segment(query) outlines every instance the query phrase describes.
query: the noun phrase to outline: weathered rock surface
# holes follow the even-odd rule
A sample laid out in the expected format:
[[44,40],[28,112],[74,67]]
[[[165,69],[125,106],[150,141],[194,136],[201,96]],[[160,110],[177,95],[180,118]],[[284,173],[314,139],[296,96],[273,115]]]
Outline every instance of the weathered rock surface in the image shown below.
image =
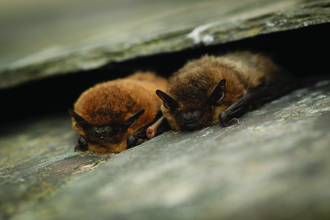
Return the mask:
[[[178,51],[189,48],[197,44],[211,45],[220,44],[263,34],[300,28],[330,22],[330,1],[274,0],[251,0],[242,2],[238,0],[218,1],[186,1],[155,1],[151,4],[146,0],[136,4],[131,1],[126,1],[127,5],[119,5],[115,3],[106,3],[100,0],[92,7],[83,0],[80,6],[65,3],[62,10],[60,4],[56,7],[44,6],[39,23],[28,23],[29,19],[25,19],[22,26],[32,28],[27,30],[20,28],[16,29],[7,21],[9,29],[3,29],[2,42],[6,56],[19,48],[26,57],[18,60],[6,58],[1,59],[6,61],[0,71],[0,88],[6,88],[37,79],[49,76],[98,68],[108,63],[122,61],[142,56]],[[25,13],[14,13],[14,19],[15,23],[19,16],[29,12],[32,8],[21,8]],[[32,21],[37,20],[37,11],[32,11]],[[5,18],[10,15],[8,10],[1,13]],[[7,3],[8,8],[13,5]],[[80,15],[74,18],[73,14]],[[48,13],[49,9],[53,13]]]
[[330,215],[330,91],[330,79],[308,88],[298,90],[246,114],[240,119],[241,125],[226,128],[215,126],[192,132],[168,132],[135,148],[122,152],[105,162],[105,155],[95,155],[91,153],[72,152],[77,136],[70,128],[71,121],[67,116],[61,115],[20,123],[20,127],[15,123],[1,128],[0,145],[1,158],[0,163],[0,216],[14,219],[176,219],[328,219]]
[[34,118],[20,122],[0,126],[0,219],[9,217],[15,213],[26,204],[31,204],[39,199],[43,200],[43,197],[52,195],[58,189],[77,176],[82,175],[87,172],[102,164],[107,155],[88,152],[84,153],[74,152],[73,148],[77,138],[75,133],[71,128],[71,119],[66,115],[54,115],[41,118]]

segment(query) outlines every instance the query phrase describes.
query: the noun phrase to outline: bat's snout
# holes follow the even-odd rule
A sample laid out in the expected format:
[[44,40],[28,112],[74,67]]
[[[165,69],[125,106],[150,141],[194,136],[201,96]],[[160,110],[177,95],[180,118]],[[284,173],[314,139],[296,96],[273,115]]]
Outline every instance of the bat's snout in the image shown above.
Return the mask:
[[197,109],[198,110],[195,110],[187,112],[183,112],[182,115],[183,122],[186,124],[196,123],[203,115],[203,112],[201,110]]
[[103,139],[106,136],[110,136],[111,134],[113,129],[111,127],[107,126],[106,127],[102,127],[100,128],[94,127],[93,129],[95,133],[96,137],[101,138],[99,139]]

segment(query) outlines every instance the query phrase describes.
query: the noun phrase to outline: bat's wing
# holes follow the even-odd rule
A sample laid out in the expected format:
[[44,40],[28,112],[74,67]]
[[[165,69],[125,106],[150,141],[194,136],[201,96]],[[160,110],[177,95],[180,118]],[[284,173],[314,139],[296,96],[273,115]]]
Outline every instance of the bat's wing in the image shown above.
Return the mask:
[[85,138],[81,135],[80,136],[78,140],[78,144],[74,149],[74,151],[87,151],[88,149],[88,144]]
[[128,137],[127,142],[127,149],[134,147],[142,143],[147,137],[146,131],[149,126],[150,125],[147,125],[139,129],[134,133],[130,136]]
[[297,85],[296,81],[292,75],[283,74],[288,72],[284,71],[281,77],[268,83],[262,84],[255,88],[248,90],[241,98],[220,114],[219,119],[222,126],[227,127],[239,123],[237,118],[243,114],[248,110],[250,106],[254,106],[260,104],[262,104],[275,99],[289,92],[294,89]]

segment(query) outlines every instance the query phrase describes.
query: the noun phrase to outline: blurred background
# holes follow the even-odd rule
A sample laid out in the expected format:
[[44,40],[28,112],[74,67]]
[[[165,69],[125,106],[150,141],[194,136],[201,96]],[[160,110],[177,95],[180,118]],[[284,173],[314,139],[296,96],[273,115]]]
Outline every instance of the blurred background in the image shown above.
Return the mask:
[[[71,49],[92,45],[103,44],[113,44],[134,39],[138,41],[142,37],[164,32],[170,32],[178,29],[191,28],[210,21],[219,20],[227,16],[244,16],[242,9],[254,15],[249,9],[257,9],[275,0],[247,0],[243,1],[239,0],[118,0],[55,0],[51,1],[35,0],[13,0],[0,2],[0,68],[33,54],[38,53],[46,58]],[[279,0],[277,5],[289,5],[297,1],[287,1]],[[276,4],[272,8],[267,9],[276,10]]]

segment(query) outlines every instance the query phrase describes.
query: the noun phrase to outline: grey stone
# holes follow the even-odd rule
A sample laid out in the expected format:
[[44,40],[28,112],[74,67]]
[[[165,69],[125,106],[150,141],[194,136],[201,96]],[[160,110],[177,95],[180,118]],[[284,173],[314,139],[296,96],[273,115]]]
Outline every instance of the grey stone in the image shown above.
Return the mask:
[[66,115],[55,115],[30,119],[17,123],[12,123],[0,126],[0,219],[10,216],[16,212],[27,203],[31,204],[39,199],[51,195],[69,181],[94,169],[104,162],[106,155],[89,152],[74,152],[73,147],[77,140],[77,136],[71,128],[71,119]]
[[[40,47],[45,39],[29,38],[35,43],[34,48],[41,48],[33,54],[27,54],[25,58],[6,63],[0,71],[0,88],[6,88],[30,81],[59,74],[64,74],[97,68],[112,62],[119,62],[138,57],[178,51],[200,44],[209,45],[215,45],[264,34],[300,28],[329,22],[330,0],[319,1],[281,0],[252,0],[243,2],[238,0],[222,1],[191,1],[187,2],[175,1],[166,1],[166,7],[160,0],[153,4],[145,0],[138,4],[135,11],[129,7],[118,10],[117,6],[110,2],[105,8],[113,8],[106,13],[115,15],[110,26],[103,18],[104,13],[91,8],[95,14],[90,16],[103,20],[96,25],[101,31],[91,35],[96,26],[85,26],[84,19],[68,18],[58,15],[58,19],[72,19],[74,26],[82,27],[83,31],[89,34],[76,36],[67,40],[72,32],[54,29],[64,35],[57,35],[52,31],[43,30],[44,34],[49,32],[48,39],[57,36],[65,42],[69,41],[73,44],[59,45],[50,44],[44,48]],[[72,28],[69,22],[65,21],[64,30]],[[21,50],[32,47],[26,43],[21,45]],[[120,15],[119,10],[128,10],[129,14]],[[21,42],[20,35],[18,34],[8,39],[17,39]],[[94,3],[97,10],[103,5]],[[3,31],[8,34],[13,27],[9,25],[8,31]],[[134,26],[129,20],[139,22]],[[41,26],[50,26],[45,21]],[[8,46],[5,40],[2,46]],[[17,48],[17,41],[12,44]],[[21,37],[26,41],[25,34]],[[87,41],[85,38],[96,39]],[[61,44],[59,38],[56,44]],[[70,6],[65,3],[64,8]],[[36,30],[41,31],[39,25]],[[150,15],[153,20],[147,19]],[[44,8],[45,12],[50,9]],[[131,0],[126,2],[132,4]],[[58,13],[63,13],[60,9]],[[16,12],[15,16],[20,16]],[[62,38],[66,36],[66,41]]]
[[[20,130],[10,130],[0,139],[1,153],[1,206],[1,211],[16,220],[37,219],[261,219],[328,219],[330,215],[330,159],[330,80],[325,80],[313,86],[295,91],[244,115],[240,119],[240,125],[224,128],[218,125],[191,132],[180,132],[170,131],[143,144],[114,156],[105,163],[105,156],[72,151],[77,136],[70,129],[70,121],[66,115],[36,120],[34,124],[29,123]],[[82,164],[92,164],[101,159],[102,163],[95,169],[87,168],[89,172],[75,173],[84,170]],[[39,193],[26,194],[34,190],[33,186],[40,187]],[[45,167],[52,167],[53,172],[45,172]],[[54,184],[54,188],[45,190]],[[86,161],[93,157],[94,161]]]

